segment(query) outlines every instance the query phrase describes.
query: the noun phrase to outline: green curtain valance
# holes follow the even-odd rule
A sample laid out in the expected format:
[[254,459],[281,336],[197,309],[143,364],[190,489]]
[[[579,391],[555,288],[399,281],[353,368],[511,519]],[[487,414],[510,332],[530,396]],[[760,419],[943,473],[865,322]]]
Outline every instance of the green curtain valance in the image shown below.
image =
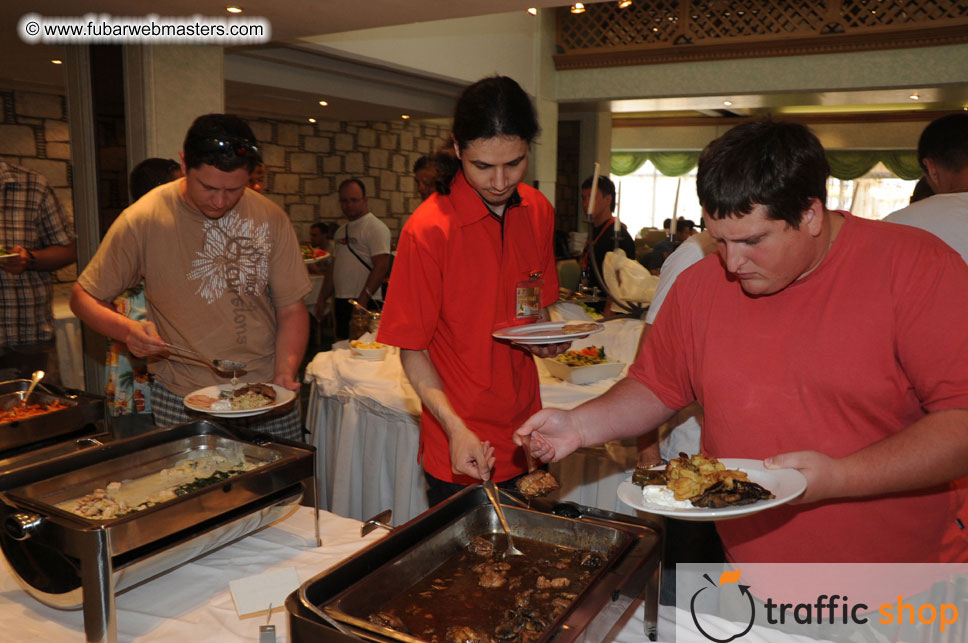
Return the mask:
[[[922,171],[918,162],[916,150],[828,150],[826,153],[833,177],[843,180],[851,180],[859,178],[869,172],[878,162],[882,162],[892,173],[904,180],[916,180],[922,176]],[[634,172],[650,160],[663,175],[675,177],[684,175],[693,169],[698,163],[699,151],[656,151],[652,152],[613,152],[611,156],[611,174],[623,176]]]
[[675,177],[686,174],[696,166],[699,155],[699,151],[656,151],[652,152],[613,152],[611,156],[611,173],[620,176],[633,173],[648,161],[652,162],[663,175]]

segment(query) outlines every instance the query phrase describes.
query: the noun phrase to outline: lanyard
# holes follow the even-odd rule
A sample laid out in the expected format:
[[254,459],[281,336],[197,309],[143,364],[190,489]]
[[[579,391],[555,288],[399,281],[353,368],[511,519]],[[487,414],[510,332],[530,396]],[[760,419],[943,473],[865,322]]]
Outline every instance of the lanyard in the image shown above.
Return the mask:
[[589,242],[587,240],[584,250],[583,250],[581,266],[583,268],[587,268],[589,251],[591,246],[596,245],[602,236],[608,229],[614,225],[614,218],[612,217],[608,222],[604,223],[602,229],[598,232],[593,241]]

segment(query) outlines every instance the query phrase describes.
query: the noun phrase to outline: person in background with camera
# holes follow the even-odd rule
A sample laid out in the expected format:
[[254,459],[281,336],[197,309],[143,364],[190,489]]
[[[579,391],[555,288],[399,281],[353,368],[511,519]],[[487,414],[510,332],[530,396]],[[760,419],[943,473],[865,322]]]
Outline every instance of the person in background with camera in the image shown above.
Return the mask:
[[341,183],[338,189],[340,207],[348,221],[337,230],[334,240],[335,245],[333,270],[326,277],[319,294],[316,306],[317,318],[323,318],[326,302],[330,296],[334,296],[334,310],[337,340],[350,338],[350,322],[354,307],[349,301],[355,299],[360,306],[376,311],[382,300],[382,284],[389,271],[390,265],[391,235],[388,227],[369,210],[365,186],[359,179],[347,179]]

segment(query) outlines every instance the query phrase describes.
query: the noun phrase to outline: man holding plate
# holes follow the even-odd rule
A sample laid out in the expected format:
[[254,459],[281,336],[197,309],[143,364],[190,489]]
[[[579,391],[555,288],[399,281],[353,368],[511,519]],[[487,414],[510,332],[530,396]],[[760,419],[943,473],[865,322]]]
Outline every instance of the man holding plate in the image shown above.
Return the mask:
[[[102,334],[125,342],[132,354],[149,357],[149,369],[154,377],[151,391],[152,409],[158,427],[190,420],[182,403],[185,395],[208,387],[229,385],[237,377],[248,384],[271,384],[282,398],[291,399],[300,386],[296,376],[308,339],[308,314],[302,298],[312,289],[294,230],[286,214],[270,200],[247,187],[251,170],[261,161],[253,132],[243,120],[225,113],[197,117],[186,135],[181,158],[186,177],[156,188],[124,211],[112,226],[72,291],[71,307],[80,319]],[[271,415],[230,422],[286,438],[302,438],[298,404],[281,407]],[[137,322],[117,313],[108,302],[143,279],[149,320]],[[227,360],[245,363],[244,372],[225,371]]]
[[696,400],[704,406],[703,452],[714,457],[763,459],[767,468],[794,468],[807,477],[806,491],[792,503],[717,524],[729,560],[749,562],[968,562],[967,513],[957,482],[968,473],[968,302],[968,267],[959,255],[933,236],[915,229],[857,218],[825,207],[829,166],[819,140],[803,125],[757,120],[732,129],[705,149],[698,164],[697,189],[707,228],[718,244],[718,257],[709,256],[678,276],[628,376],[604,395],[571,411],[542,410],[516,431],[518,442],[529,438],[533,455],[545,461],[560,460],[577,448],[652,431],[675,411]]

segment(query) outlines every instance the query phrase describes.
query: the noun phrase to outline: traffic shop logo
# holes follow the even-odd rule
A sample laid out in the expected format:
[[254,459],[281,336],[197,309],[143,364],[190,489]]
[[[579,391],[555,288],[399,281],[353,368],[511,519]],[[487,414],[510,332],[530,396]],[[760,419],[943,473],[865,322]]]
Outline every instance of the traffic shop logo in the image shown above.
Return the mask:
[[[692,597],[690,604],[690,610],[694,624],[699,632],[707,639],[716,643],[728,643],[745,635],[752,629],[755,618],[755,606],[753,597],[749,592],[749,586],[739,584],[741,569],[721,573],[718,586],[706,573],[702,576],[709,582],[709,586],[702,586]],[[726,591],[739,591],[741,595],[745,596],[749,604],[749,616],[748,623],[743,630],[724,638],[717,638],[703,629],[696,612],[696,603],[700,596],[707,592],[704,598],[708,598],[713,592],[723,592]],[[742,627],[742,623],[738,623],[737,627]]]

